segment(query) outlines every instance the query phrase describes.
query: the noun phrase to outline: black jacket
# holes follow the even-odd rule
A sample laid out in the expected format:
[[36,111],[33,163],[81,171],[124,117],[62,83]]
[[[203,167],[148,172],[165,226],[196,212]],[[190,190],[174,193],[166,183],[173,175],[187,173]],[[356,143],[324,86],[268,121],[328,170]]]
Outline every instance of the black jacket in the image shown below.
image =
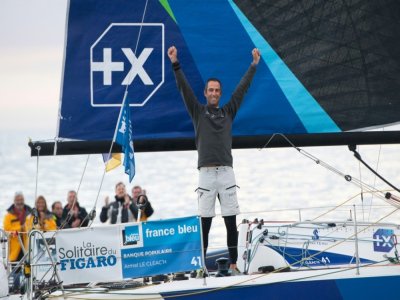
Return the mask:
[[[129,197],[131,201],[129,202],[131,203],[128,207],[124,205],[124,198],[119,198],[115,195],[115,201],[111,202],[108,207],[103,207],[101,211],[100,218],[101,223],[106,223],[110,216],[110,224],[116,224],[118,219],[118,215],[120,210],[120,206],[122,206],[121,211],[121,223],[127,223],[129,220],[129,214],[128,209],[132,213],[133,217],[137,220],[138,214],[138,209],[137,205],[133,202],[131,197]],[[150,203],[151,202],[147,202],[144,208],[144,213],[148,218],[152,215],[154,211]],[[110,213],[109,212],[110,207],[112,209]]]
[[[72,216],[68,221],[63,228],[71,228],[71,224],[76,220],[74,219],[80,219],[81,221],[81,227],[87,227],[89,222],[89,220],[87,216],[88,214],[85,208],[79,206],[79,203],[74,205],[78,205],[79,209],[79,210],[77,218],[74,217],[76,216]],[[68,205],[66,205],[63,210],[62,221],[67,220],[68,214],[70,210],[68,207]]]
[[245,95],[256,72],[256,66],[251,65],[237,86],[228,103],[219,108],[215,108],[204,105],[199,102],[194,92],[188,82],[178,62],[172,64],[178,88],[184,101],[187,110],[193,122],[195,133],[195,142],[198,153],[198,168],[209,165],[233,166],[232,150],[232,129],[233,121],[243,101]]

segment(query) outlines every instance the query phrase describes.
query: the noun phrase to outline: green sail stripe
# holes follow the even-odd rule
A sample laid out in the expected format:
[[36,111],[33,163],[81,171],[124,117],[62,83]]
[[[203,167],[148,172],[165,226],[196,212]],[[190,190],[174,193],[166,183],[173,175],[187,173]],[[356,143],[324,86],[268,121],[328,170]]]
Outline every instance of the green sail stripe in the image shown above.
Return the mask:
[[159,0],[159,1],[164,8],[175,22],[176,23],[177,23],[176,19],[170,6],[168,2],[168,0]]

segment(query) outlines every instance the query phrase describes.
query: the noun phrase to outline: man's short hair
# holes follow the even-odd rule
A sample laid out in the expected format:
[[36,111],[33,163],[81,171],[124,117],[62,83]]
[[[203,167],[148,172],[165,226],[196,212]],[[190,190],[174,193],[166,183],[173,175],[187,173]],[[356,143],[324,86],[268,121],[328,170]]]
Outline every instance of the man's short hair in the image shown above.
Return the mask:
[[[76,202],[75,200],[76,203],[78,201],[77,192],[74,190],[69,190],[67,194],[68,195],[71,194],[69,193],[73,193],[75,197]],[[68,199],[68,197],[67,195],[67,199]]]
[[206,91],[208,87],[208,83],[211,81],[214,81],[219,83],[221,91],[222,89],[222,85],[221,81],[217,78],[215,78],[211,77],[213,78],[208,78],[206,82],[205,88],[204,90]]
[[52,203],[51,208],[53,211],[54,209],[56,204],[59,203],[62,207],[62,205],[61,201],[56,201]]
[[123,185],[125,188],[125,184],[121,181],[120,181],[116,183],[115,188],[115,190],[118,186]]

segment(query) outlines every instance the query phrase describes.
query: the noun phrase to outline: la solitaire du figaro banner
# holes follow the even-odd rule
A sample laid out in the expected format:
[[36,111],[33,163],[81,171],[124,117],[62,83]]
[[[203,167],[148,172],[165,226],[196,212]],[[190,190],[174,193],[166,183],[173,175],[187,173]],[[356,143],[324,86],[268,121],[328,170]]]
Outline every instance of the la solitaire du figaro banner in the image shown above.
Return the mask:
[[194,270],[202,267],[201,236],[200,221],[198,216],[189,217],[139,223],[130,223],[97,227],[83,228],[76,230],[62,230],[56,233],[56,255],[58,272],[64,284],[81,283],[91,281],[114,281],[145,276]]

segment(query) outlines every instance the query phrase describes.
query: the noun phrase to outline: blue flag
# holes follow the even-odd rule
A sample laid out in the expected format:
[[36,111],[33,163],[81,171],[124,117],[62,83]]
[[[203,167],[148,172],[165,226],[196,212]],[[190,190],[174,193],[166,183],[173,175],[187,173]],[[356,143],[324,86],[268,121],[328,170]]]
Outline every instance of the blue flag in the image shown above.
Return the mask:
[[129,102],[128,99],[125,99],[124,104],[118,126],[116,136],[115,142],[122,146],[122,150],[124,154],[124,159],[123,164],[125,168],[125,173],[129,175],[129,182],[131,182],[135,174],[135,170],[134,149],[132,131],[132,122],[130,112]]

